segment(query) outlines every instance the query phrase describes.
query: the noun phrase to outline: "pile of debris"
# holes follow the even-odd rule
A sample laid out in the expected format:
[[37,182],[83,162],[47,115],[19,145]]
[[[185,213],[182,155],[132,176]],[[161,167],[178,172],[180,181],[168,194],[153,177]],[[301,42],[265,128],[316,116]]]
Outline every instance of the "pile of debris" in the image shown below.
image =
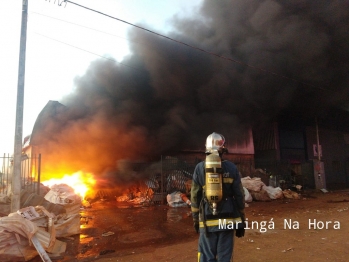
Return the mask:
[[54,185],[49,192],[43,197],[36,194],[25,191],[21,192],[20,204],[21,208],[16,212],[8,214],[8,216],[0,217],[0,261],[27,261],[39,255],[43,261],[51,261],[49,257],[59,257],[63,256],[66,250],[66,243],[57,239],[58,238],[68,237],[73,235],[80,234],[80,217],[81,197],[75,194],[73,189],[66,185]]
[[191,206],[191,202],[186,194],[179,191],[175,191],[170,194],[167,195],[167,202],[170,207],[186,207]]
[[152,200],[154,194],[154,190],[150,187],[144,182],[138,182],[140,183],[136,183],[128,188],[123,194],[117,197],[116,196],[116,201],[119,202],[126,202],[136,204],[142,204],[148,202]]
[[252,202],[253,200],[258,201],[270,201],[274,199],[280,199],[284,198],[293,199],[300,199],[300,195],[298,193],[288,189],[284,190],[283,191],[280,187],[266,186],[264,182],[258,177],[256,177],[252,178],[248,176],[246,177],[241,178],[242,185],[244,189],[245,195],[245,201],[248,202]]

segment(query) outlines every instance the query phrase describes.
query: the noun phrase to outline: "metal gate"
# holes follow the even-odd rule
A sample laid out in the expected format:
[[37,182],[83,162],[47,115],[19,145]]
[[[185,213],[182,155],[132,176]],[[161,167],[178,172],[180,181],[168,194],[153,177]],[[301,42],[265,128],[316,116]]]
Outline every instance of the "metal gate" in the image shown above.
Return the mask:
[[191,182],[193,172],[198,161],[195,159],[189,162],[182,159],[176,157],[166,156],[167,157],[162,157],[159,163],[153,165],[153,174],[146,184],[154,190],[153,203],[164,204],[166,201],[166,195],[176,191],[180,191],[184,193],[189,193],[190,187],[189,183]]
[[[26,190],[29,192],[40,194],[40,183],[41,155],[28,157],[27,155],[22,155],[21,164],[21,188]],[[9,154],[5,154],[2,156],[0,156],[0,194],[8,195],[11,190],[12,177],[13,171],[13,157]]]

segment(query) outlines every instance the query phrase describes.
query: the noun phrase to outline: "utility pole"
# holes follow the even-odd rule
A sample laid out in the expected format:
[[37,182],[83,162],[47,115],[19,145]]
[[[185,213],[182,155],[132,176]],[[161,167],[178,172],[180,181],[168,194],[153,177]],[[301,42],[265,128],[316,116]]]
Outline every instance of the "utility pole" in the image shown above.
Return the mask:
[[27,27],[28,5],[28,0],[22,0],[22,19],[21,23],[20,46],[19,62],[18,75],[17,96],[16,113],[15,136],[14,147],[14,165],[12,177],[12,183],[11,212],[15,212],[20,209],[21,182],[21,165],[22,145],[23,123],[24,92],[25,72],[26,43]]

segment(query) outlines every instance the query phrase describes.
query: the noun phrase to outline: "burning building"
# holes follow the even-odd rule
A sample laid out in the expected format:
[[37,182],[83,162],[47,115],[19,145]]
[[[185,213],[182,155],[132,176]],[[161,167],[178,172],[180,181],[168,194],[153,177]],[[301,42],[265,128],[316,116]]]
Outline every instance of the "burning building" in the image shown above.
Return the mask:
[[[242,173],[247,174],[253,163],[256,141],[253,142],[252,130],[263,130],[264,126],[288,117],[314,119],[333,107],[348,110],[348,71],[349,41],[347,32],[349,23],[348,1],[296,1],[291,3],[280,1],[205,1],[192,18],[175,17],[172,21],[174,32],[167,34],[178,41],[174,42],[135,28],[129,29],[130,53],[120,64],[109,59],[100,59],[93,62],[83,76],[76,77],[74,91],[61,100],[61,104],[50,101],[40,117],[47,115],[44,126],[38,123],[34,128],[31,140],[34,147],[38,146],[42,155],[42,175],[49,177],[53,174],[72,173],[82,169],[97,176],[101,183],[116,185],[138,179],[142,174],[124,170],[122,166],[125,161],[152,162],[159,159],[160,155],[195,155],[196,160],[203,159],[202,153],[206,136],[214,131],[225,135],[230,153],[226,157],[239,163],[246,162],[251,165],[240,165]],[[287,145],[280,153],[286,158]],[[198,48],[191,48],[178,42],[188,43]],[[293,143],[290,135],[288,143]],[[307,153],[310,145],[306,144]]]

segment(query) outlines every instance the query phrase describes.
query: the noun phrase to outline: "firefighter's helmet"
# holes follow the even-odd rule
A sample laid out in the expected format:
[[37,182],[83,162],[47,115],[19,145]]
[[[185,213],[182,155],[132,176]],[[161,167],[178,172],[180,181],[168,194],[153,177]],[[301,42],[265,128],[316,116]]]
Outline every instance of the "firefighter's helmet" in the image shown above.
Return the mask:
[[216,151],[217,152],[222,153],[224,148],[225,140],[224,136],[218,133],[213,132],[212,134],[211,134],[207,137],[205,147],[206,145],[206,153],[210,154]]

